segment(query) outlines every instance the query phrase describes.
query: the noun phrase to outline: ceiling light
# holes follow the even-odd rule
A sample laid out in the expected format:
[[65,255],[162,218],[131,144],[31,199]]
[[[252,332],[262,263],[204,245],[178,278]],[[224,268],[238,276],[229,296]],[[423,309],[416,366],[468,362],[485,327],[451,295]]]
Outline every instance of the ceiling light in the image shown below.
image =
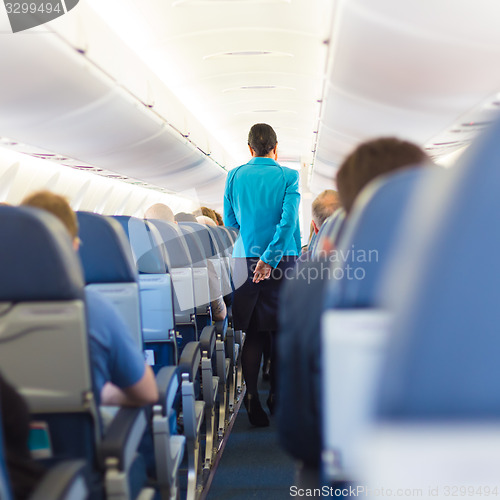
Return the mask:
[[244,50],[242,51],[218,52],[219,53],[210,54],[203,57],[204,60],[211,59],[229,57],[249,57],[256,56],[279,57],[295,57],[291,53],[275,51],[261,50]]
[[297,88],[275,85],[251,85],[247,86],[233,87],[222,90],[225,94],[225,92],[231,92],[245,90],[243,91],[250,90],[286,90],[295,91],[296,89]]

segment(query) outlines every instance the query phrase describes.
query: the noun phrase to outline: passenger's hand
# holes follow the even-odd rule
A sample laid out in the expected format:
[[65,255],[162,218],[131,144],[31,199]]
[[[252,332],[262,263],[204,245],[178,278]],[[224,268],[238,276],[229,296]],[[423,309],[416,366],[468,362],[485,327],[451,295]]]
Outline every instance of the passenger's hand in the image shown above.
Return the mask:
[[256,283],[269,278],[272,270],[272,268],[270,265],[259,259],[259,260],[254,271],[253,282]]

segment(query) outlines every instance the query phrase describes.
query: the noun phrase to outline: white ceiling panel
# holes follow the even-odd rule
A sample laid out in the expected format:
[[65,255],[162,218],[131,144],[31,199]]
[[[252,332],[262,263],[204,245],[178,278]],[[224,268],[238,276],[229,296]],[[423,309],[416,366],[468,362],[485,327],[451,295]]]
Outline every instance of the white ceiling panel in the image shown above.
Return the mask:
[[[317,160],[312,177],[312,184],[319,185],[323,180],[315,177],[329,171],[332,178],[346,151],[361,141],[385,135],[392,135],[411,140],[427,149],[435,159],[467,144],[473,135],[461,125],[465,121],[477,119],[483,106],[500,90],[500,66],[494,62],[500,59],[500,32],[496,22],[500,17],[500,4],[492,0],[473,2],[462,0],[415,0],[404,2],[396,0],[385,0],[374,2],[367,0],[339,1],[334,27],[329,63],[328,82],[317,149]],[[344,136],[350,147],[338,140]],[[454,138],[450,139],[450,130]]]

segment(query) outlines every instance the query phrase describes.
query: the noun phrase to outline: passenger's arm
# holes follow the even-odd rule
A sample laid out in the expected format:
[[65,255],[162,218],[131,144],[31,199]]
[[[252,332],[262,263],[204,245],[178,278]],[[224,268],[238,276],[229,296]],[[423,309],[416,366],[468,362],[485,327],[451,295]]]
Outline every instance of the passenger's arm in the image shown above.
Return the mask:
[[299,173],[296,171],[290,171],[292,177],[286,188],[282,209],[281,218],[274,235],[273,239],[261,256],[261,260],[274,268],[277,266],[283,256],[284,247],[290,239],[294,237],[294,233],[298,219],[298,211],[300,199],[299,188]]
[[212,316],[215,321],[220,321],[224,320],[227,314],[227,309],[224,301],[222,297],[222,295],[215,300],[214,299],[211,303],[212,312]]
[[157,402],[159,395],[153,371],[150,366],[145,365],[144,373],[141,379],[131,386],[121,389],[108,381],[103,387],[101,393],[101,405],[124,406],[143,406]]
[[229,174],[226,181],[225,191],[224,196],[224,200],[223,219],[226,226],[234,227],[238,229],[240,228],[239,224],[237,221],[233,207],[231,202],[229,198],[229,186],[230,182],[231,174]]

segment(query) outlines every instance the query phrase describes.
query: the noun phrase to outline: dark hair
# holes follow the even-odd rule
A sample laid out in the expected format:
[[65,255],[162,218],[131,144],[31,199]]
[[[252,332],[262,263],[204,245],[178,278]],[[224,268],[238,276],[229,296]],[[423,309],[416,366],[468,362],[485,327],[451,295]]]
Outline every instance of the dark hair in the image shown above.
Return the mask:
[[252,125],[248,137],[248,144],[254,151],[259,158],[267,155],[276,147],[277,141],[277,137],[275,132],[271,126],[263,123]]
[[341,165],[336,176],[337,189],[341,203],[347,213],[350,211],[359,192],[372,180],[378,176],[404,167],[417,166],[430,161],[424,151],[418,146],[410,142],[391,137],[373,140],[360,144],[352,153],[348,155]]
[[196,218],[193,214],[189,214],[184,212],[179,212],[174,217],[176,222],[197,222]]

